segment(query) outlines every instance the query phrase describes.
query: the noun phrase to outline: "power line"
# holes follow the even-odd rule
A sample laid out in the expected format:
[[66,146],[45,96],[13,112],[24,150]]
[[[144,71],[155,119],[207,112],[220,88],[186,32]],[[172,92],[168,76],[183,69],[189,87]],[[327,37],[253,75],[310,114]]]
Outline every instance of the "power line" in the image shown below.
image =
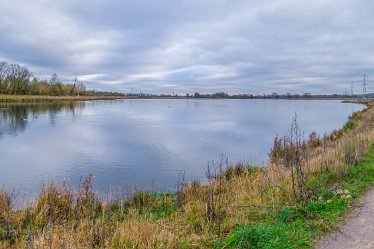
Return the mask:
[[363,94],[366,94],[367,92],[367,80],[368,76],[364,74],[364,75],[361,76],[363,81]]
[[350,93],[352,97],[354,94],[354,82],[351,82],[350,89]]

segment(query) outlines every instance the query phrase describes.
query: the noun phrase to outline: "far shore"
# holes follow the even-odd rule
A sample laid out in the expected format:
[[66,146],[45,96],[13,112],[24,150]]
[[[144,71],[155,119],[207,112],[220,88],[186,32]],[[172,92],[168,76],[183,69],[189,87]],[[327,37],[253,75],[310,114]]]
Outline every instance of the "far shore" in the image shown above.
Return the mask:
[[183,96],[171,96],[167,95],[155,96],[140,96],[118,95],[92,96],[76,95],[78,96],[61,96],[39,95],[16,95],[0,94],[0,103],[34,103],[45,102],[68,101],[79,101],[102,100],[131,99],[212,99],[263,99],[286,100],[341,100],[345,102],[349,102],[353,103],[358,102],[365,102],[365,98],[348,98],[332,96],[327,97],[313,96],[309,97],[287,98],[278,98],[259,96],[243,98],[244,97],[236,97],[236,96],[220,98],[216,97],[205,97]]
[[132,97],[122,96],[55,96],[33,95],[1,95],[0,93],[0,103],[22,103],[29,102],[27,103],[40,102],[45,102],[66,101],[78,101],[99,100],[107,100],[124,99],[128,99]]

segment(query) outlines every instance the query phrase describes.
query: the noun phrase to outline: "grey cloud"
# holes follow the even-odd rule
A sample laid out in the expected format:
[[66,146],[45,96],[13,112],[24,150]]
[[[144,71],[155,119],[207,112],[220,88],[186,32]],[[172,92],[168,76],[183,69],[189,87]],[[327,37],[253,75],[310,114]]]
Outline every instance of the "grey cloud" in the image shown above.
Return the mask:
[[180,93],[198,91],[204,92],[217,91],[262,93],[295,91],[341,93],[354,81],[358,85],[362,73],[370,75],[373,71],[374,59],[371,48],[374,41],[373,28],[374,18],[371,13],[374,8],[374,3],[366,0],[351,1],[339,0],[298,1],[294,0],[266,1],[224,1],[190,0],[168,1],[157,0],[145,1],[96,0],[88,1],[50,1],[2,0],[0,4],[0,31],[2,35],[0,46],[0,59],[26,64],[41,78],[57,71],[63,79],[69,79],[76,74],[90,87],[102,90],[137,91],[157,93],[176,91]]

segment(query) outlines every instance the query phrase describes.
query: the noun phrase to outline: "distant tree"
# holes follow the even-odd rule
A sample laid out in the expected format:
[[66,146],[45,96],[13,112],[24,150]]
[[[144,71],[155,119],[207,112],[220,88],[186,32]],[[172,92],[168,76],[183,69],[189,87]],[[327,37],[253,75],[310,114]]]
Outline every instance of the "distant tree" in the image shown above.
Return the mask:
[[53,73],[51,76],[50,81],[49,82],[53,84],[60,83],[61,82],[58,77],[58,74],[57,73]]
[[212,95],[212,97],[217,98],[228,98],[229,96],[227,93],[223,92],[218,92],[220,93],[216,93]]
[[310,97],[311,95],[311,93],[307,92],[303,93],[303,96],[306,97]]
[[65,95],[97,95],[102,96],[115,95],[119,95],[123,96],[124,95],[119,93],[105,92],[87,91],[85,86],[83,82],[79,81],[77,76],[73,77],[73,81],[71,84],[67,83],[63,83],[58,77],[57,73],[52,73],[50,80],[41,80],[32,76],[33,74],[27,67],[16,64],[9,64],[6,62],[0,62],[0,94],[20,94],[31,95],[29,94],[38,95],[54,95],[58,96]]
[[81,82],[78,83],[78,88],[79,92],[78,90],[78,95],[83,93],[87,90],[86,89],[85,85]]
[[0,62],[0,93],[5,93],[6,89],[5,80],[7,72],[6,73],[7,67],[7,63],[3,61],[4,62]]
[[72,81],[73,82],[71,86],[70,87],[70,95],[75,95],[77,86],[79,82],[77,75],[76,77],[75,75]]
[[200,96],[202,95],[197,92],[195,92],[194,95],[195,99],[196,98],[202,97]]
[[20,66],[22,65],[16,64],[10,64],[7,69],[6,81],[7,87],[7,93],[14,94],[26,94],[28,90],[30,79],[32,75],[32,73],[25,67]]

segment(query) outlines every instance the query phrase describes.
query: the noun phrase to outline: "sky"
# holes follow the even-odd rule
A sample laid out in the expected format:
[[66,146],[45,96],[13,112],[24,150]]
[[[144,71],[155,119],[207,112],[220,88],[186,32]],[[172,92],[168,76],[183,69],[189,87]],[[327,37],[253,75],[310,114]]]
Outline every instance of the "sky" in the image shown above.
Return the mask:
[[52,73],[56,72],[63,81],[70,81],[75,74],[90,89],[127,92],[165,93],[212,93],[217,92],[262,94],[275,92],[282,93],[338,93],[351,92],[352,82],[354,93],[362,93],[361,75],[366,74],[369,78],[368,92],[373,92],[374,88],[370,81],[374,76],[374,0],[316,0],[312,1],[298,0],[165,0],[53,0],[0,0],[0,60],[24,65],[34,72],[34,76],[42,79],[49,78]]

